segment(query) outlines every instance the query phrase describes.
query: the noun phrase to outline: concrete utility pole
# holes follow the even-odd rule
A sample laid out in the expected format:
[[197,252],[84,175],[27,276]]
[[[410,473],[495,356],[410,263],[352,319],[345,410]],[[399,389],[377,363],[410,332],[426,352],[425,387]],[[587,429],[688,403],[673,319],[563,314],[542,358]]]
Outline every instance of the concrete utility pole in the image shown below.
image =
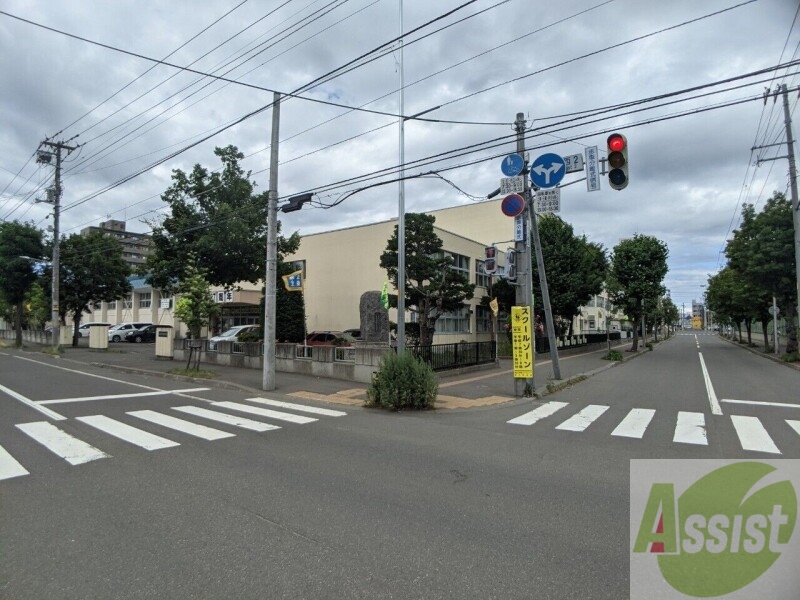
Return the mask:
[[[60,352],[60,336],[61,336],[59,303],[60,299],[60,203],[62,194],[61,177],[62,151],[67,151],[67,155],[78,147],[70,146],[63,142],[52,142],[47,140],[42,142],[39,146],[46,146],[53,149],[56,157],[54,192],[53,202],[54,206],[53,231],[52,274],[52,298],[51,302],[52,340],[52,347],[54,352]],[[41,161],[49,164],[49,153],[48,158]]]
[[[524,242],[515,242],[515,249],[524,256],[523,264],[525,269],[524,274],[521,270],[519,275],[524,275],[521,285],[517,287],[517,301],[522,305],[530,307],[532,316],[534,314],[531,242],[532,235],[537,264],[537,268],[543,300],[554,378],[558,380],[561,378],[557,346],[547,283],[538,229],[537,218],[532,196],[528,174],[528,161],[525,161],[525,167],[522,173],[524,180],[524,190],[523,194],[526,204],[523,221],[527,230],[524,236]],[[517,134],[517,153],[524,158],[526,153],[524,135],[526,122],[523,113],[517,113],[515,124],[515,130]],[[527,380],[515,379],[515,395],[523,395],[518,392],[517,386],[524,381],[533,392],[533,380]],[[535,337],[535,321],[534,323],[534,339]]]
[[399,163],[400,161],[398,200],[398,250],[397,254],[398,264],[398,270],[397,285],[398,289],[397,304],[397,354],[402,355],[405,350],[406,341],[405,330],[405,298],[406,276],[406,251],[405,228],[404,165],[405,158],[404,145],[404,67],[403,63],[404,47],[404,23],[403,18],[404,12],[402,0],[400,0],[399,5],[400,46],[399,51],[400,58],[399,63],[400,90],[399,121]]
[[263,391],[272,391],[276,389],[275,374],[276,353],[275,349],[276,333],[276,290],[277,268],[277,235],[278,159],[280,108],[280,94],[275,92],[273,98],[271,143],[269,189],[268,194],[266,259],[264,341],[262,387]]
[[798,315],[798,325],[800,328],[800,202],[798,198],[797,175],[795,162],[794,145],[791,123],[791,115],[789,107],[787,86],[784,83],[780,88],[783,95],[783,106],[784,110],[787,145],[788,149],[787,156],[789,163],[789,172],[794,231],[795,255],[795,271],[797,298],[796,308]]

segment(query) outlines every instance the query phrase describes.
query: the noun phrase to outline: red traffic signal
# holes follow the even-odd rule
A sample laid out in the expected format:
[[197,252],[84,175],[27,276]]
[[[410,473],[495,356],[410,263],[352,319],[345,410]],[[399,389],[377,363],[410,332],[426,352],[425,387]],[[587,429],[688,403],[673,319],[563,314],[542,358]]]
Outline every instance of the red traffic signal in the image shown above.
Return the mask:
[[616,190],[621,190],[627,187],[629,179],[628,172],[628,146],[626,137],[622,134],[618,133],[614,133],[607,137],[608,164],[609,166],[608,178],[610,187]]
[[497,270],[497,250],[495,246],[485,247],[484,272],[489,275],[495,274]]

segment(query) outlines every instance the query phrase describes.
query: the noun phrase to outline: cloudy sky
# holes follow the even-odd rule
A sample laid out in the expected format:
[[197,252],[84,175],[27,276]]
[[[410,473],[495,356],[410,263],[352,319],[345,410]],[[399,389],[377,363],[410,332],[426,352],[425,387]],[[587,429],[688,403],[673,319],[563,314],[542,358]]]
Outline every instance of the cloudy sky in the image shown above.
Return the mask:
[[[561,215],[579,233],[609,248],[635,232],[654,236],[668,243],[670,271],[665,282],[678,308],[702,297],[706,278],[724,265],[724,243],[738,225],[742,202],[761,206],[775,191],[788,192],[788,163],[785,158],[756,164],[756,160],[785,156],[785,145],[752,151],[751,147],[784,141],[782,101],[763,103],[764,90],[786,83],[793,115],[797,104],[800,65],[774,68],[800,59],[800,20],[797,0],[613,0],[544,2],[535,0],[404,0],[404,47],[405,116],[428,113],[405,124],[406,174],[439,173],[406,182],[406,210],[416,212],[477,202],[499,186],[500,157],[514,149],[512,122],[521,111],[530,127],[526,141],[532,158],[547,151],[570,156],[596,144],[603,151],[609,131],[623,131],[629,139],[630,183],[626,190],[589,192],[582,181],[563,189]],[[189,170],[196,162],[215,169],[213,146],[235,145],[247,156],[242,163],[262,189],[268,189],[271,110],[273,91],[297,94],[281,104],[279,197],[315,190],[315,206],[281,216],[284,232],[310,233],[395,218],[399,209],[396,183],[361,191],[326,209],[352,190],[395,178],[398,164],[399,64],[400,0],[221,0],[205,3],[187,2],[4,0],[0,6],[0,219],[30,221],[46,229],[51,207],[34,201],[52,181],[53,168],[36,164],[36,149],[45,138],[79,146],[64,162],[62,232],[69,234],[109,218],[125,220],[129,230],[143,232],[164,213],[160,195],[168,186],[173,168]]]

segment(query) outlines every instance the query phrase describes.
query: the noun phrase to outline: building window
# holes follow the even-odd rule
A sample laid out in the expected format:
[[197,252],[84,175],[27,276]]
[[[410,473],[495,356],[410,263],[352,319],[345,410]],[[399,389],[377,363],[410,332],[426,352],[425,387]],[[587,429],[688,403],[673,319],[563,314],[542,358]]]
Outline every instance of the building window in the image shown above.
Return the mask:
[[458,272],[469,282],[470,280],[470,258],[456,253],[448,252],[448,254],[454,259],[450,268]]
[[456,311],[444,313],[436,322],[436,333],[470,333],[470,312],[469,308],[465,307]]
[[142,292],[139,296],[139,308],[150,308],[152,303],[152,292]]
[[596,328],[596,322],[595,317],[594,315],[590,315],[588,319],[588,326],[589,330],[595,330]]
[[483,287],[488,289],[490,284],[490,276],[485,273],[485,261],[481,260],[476,260],[476,275],[475,280],[476,282],[476,286]]
[[491,332],[492,316],[491,310],[489,308],[482,306],[476,306],[476,329],[477,333],[487,333]]
[[116,300],[108,302],[108,309],[111,310],[116,310]]
[[126,295],[123,300],[122,308],[125,309],[131,309],[132,307],[132,295]]

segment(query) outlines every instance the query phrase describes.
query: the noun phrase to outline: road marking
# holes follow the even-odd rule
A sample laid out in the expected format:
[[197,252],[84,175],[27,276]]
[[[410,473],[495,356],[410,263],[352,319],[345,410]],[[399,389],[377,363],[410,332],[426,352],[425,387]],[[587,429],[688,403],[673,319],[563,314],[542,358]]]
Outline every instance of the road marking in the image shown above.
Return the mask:
[[732,415],[731,419],[740,441],[741,446],[745,450],[749,450],[777,454],[781,454],[780,450],[776,446],[761,422],[757,417]]
[[578,413],[556,427],[556,429],[569,431],[582,432],[607,410],[610,406],[598,405],[588,405]]
[[149,451],[171,447],[179,446],[180,444],[171,440],[158,436],[136,428],[102,415],[95,415],[93,416],[77,417],[76,419],[122,440],[136,445]]
[[43,414],[53,420],[66,420],[66,417],[63,416],[50,409],[41,406],[36,402],[27,398],[16,392],[0,384],[0,390],[31,408]]
[[235,437],[234,434],[191,422],[168,415],[149,410],[130,411],[128,414],[147,421],[184,433],[210,441],[226,438]]
[[551,401],[529,412],[506,422],[510,424],[527,425],[531,425],[546,417],[550,416],[562,408],[569,404],[565,402]]
[[616,436],[641,439],[654,416],[656,410],[652,409],[640,409],[632,409],[612,432],[611,435]]
[[335,417],[346,416],[346,412],[329,409],[313,407],[281,401],[261,398],[247,398],[246,401],[254,402],[278,407],[296,410],[301,412],[305,412],[309,413]]
[[18,462],[0,445],[0,480],[2,480],[29,474],[29,472]]
[[96,448],[70,435],[48,422],[31,422],[33,423],[17,424],[16,427],[57,455],[73,465],[81,464],[110,456]]
[[722,399],[721,402],[731,403],[738,404],[759,405],[777,407],[800,408],[800,404],[784,403],[761,401],[744,400],[728,399]]
[[37,403],[41,405],[89,401],[115,399],[131,398],[186,393],[191,392],[206,391],[211,388],[205,388],[193,388],[174,390],[162,390],[150,392],[144,392],[124,394],[105,395],[88,397],[82,397],[57,399],[42,401]]
[[89,373],[75,369],[71,369],[32,359],[18,356],[14,356],[14,358],[30,362],[51,368],[66,371],[72,373],[114,382],[150,390],[158,391],[160,388],[130,382],[105,376]]
[[225,401],[223,402],[215,402],[211,405],[266,417],[300,424],[305,424],[319,420],[318,419],[285,413],[268,409],[264,409],[239,403]]
[[787,419],[786,421],[799,435],[800,433],[800,421],[790,420]]
[[705,427],[705,421],[703,413],[679,411],[674,435],[673,442],[701,445],[708,445],[707,434]]
[[238,427],[254,431],[261,432],[278,429],[281,427],[274,425],[252,420],[247,418],[214,411],[194,406],[171,407],[175,410]]
[[698,353],[701,365],[701,366],[712,414],[717,415],[721,415],[723,414],[708,373],[703,357],[702,353]]

